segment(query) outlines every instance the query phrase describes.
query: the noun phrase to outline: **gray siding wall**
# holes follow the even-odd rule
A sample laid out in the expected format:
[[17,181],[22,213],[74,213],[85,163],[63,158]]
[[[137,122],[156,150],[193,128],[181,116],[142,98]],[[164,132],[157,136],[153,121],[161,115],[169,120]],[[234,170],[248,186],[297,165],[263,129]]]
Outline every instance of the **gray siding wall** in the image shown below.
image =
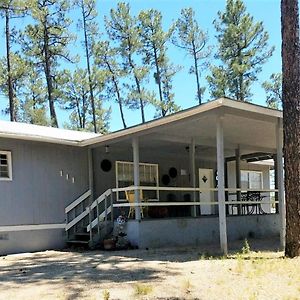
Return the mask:
[[[94,182],[95,196],[99,196],[107,189],[116,187],[116,174],[115,161],[133,161],[132,148],[119,148],[113,145],[110,148],[110,153],[105,153],[104,147],[100,147],[93,150],[94,174]],[[140,162],[158,164],[159,172],[159,185],[164,186],[161,181],[162,175],[167,174],[171,167],[175,167],[178,171],[178,175],[175,179],[171,179],[169,186],[183,186],[187,187],[190,186],[189,177],[189,156],[188,152],[178,155],[166,152],[160,152],[159,149],[154,151],[144,148],[140,148]],[[198,186],[198,168],[208,168],[215,169],[216,165],[215,162],[196,160],[196,186]],[[105,172],[101,170],[101,161],[104,159],[109,159],[112,163],[112,168],[110,172]],[[180,175],[180,170],[183,169],[187,171],[187,175]]]
[[60,249],[64,248],[66,244],[65,239],[65,229],[46,229],[44,230],[39,230],[21,231],[9,232],[5,234],[7,236],[7,240],[1,240],[1,234],[3,237],[3,233],[0,232],[0,255],[5,255],[14,253],[29,252],[39,251],[53,249]]
[[[0,226],[7,225],[39,224],[52,223],[64,223],[65,219],[64,208],[88,189],[88,170],[87,149],[68,146],[57,145],[48,143],[42,143],[9,139],[0,139],[0,149],[12,152],[12,181],[0,181]],[[63,176],[60,176],[60,170],[63,170]],[[66,174],[69,174],[69,180],[66,179]],[[71,183],[74,176],[75,182]]]

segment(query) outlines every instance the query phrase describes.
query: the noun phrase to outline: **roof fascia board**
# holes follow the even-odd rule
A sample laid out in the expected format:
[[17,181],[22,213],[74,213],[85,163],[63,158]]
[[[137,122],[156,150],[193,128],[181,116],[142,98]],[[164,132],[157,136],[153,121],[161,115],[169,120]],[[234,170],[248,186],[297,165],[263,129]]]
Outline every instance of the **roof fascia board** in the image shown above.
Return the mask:
[[74,146],[81,146],[80,143],[82,142],[78,141],[75,141],[65,140],[54,138],[49,138],[37,136],[25,135],[18,134],[2,133],[0,131],[0,138],[16,139],[21,140],[39,142],[43,142],[48,143],[65,145]]
[[225,98],[221,98],[223,99],[223,105],[226,107],[246,112],[250,112],[255,113],[260,115],[269,116],[273,118],[283,118],[283,116],[282,111],[277,110],[260,106],[250,103],[243,102],[239,101],[230,100]]
[[181,112],[168,116],[143,124],[133,127],[101,136],[102,137],[92,138],[81,143],[82,146],[96,146],[96,144],[102,144],[109,141],[116,139],[120,139],[123,137],[127,138],[132,135],[144,134],[145,132],[150,133],[152,129],[156,129],[160,126],[165,126],[169,124],[183,120],[189,117],[197,116],[200,113],[208,112],[220,107],[222,107],[222,99],[218,99],[218,100],[206,103],[198,107],[194,108]]

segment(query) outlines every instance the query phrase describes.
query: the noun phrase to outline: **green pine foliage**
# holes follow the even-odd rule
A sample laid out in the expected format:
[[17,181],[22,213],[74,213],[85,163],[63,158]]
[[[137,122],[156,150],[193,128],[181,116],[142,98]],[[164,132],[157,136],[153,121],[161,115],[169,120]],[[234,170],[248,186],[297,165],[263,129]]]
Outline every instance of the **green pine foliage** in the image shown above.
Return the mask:
[[202,98],[204,90],[201,86],[200,81],[201,72],[201,68],[207,66],[207,59],[211,53],[211,47],[207,45],[208,43],[208,34],[200,28],[195,16],[195,13],[192,8],[186,8],[181,10],[181,14],[180,18],[176,21],[175,26],[175,30],[174,35],[172,41],[176,46],[184,50],[193,60],[193,64],[190,68],[189,73],[195,75],[197,85],[196,94],[196,99],[200,105],[202,102]]
[[265,91],[266,95],[266,103],[268,107],[276,109],[280,109],[282,106],[282,74],[280,73],[274,73],[270,75],[269,81],[264,81],[262,85]]
[[[274,48],[268,46],[268,35],[264,29],[262,22],[255,22],[246,10],[242,0],[227,0],[225,12],[218,12],[218,19],[214,21],[218,44],[214,62],[211,55],[214,45],[208,45],[208,33],[200,27],[201,16],[197,17],[192,8],[183,8],[177,20],[167,28],[161,12],[155,9],[142,10],[133,15],[130,5],[125,2],[120,2],[101,20],[98,15],[96,0],[3,0],[0,4],[0,16],[3,21],[2,29],[5,48],[4,54],[0,59],[0,91],[8,100],[4,113],[9,114],[11,120],[56,127],[60,124],[68,128],[79,130],[106,133],[110,128],[111,105],[116,102],[124,129],[128,127],[127,109],[139,112],[142,124],[148,119],[162,117],[180,110],[174,90],[174,79],[179,72],[183,72],[183,68],[175,63],[170,50],[181,49],[183,54],[190,60],[190,65],[185,72],[194,76],[195,84],[195,97],[199,105],[203,103],[204,93],[207,85],[213,98],[228,97],[243,101],[251,101],[251,84],[256,81],[262,66],[272,54]],[[269,81],[265,81],[262,85],[266,92],[268,106],[275,108],[280,107],[281,79],[279,74],[272,74]],[[68,120],[59,119],[58,109],[66,112]],[[205,83],[203,76],[208,68],[212,72]],[[24,26],[19,24],[20,17]]]
[[171,64],[167,54],[167,44],[170,40],[175,27],[173,26],[168,30],[164,32],[162,25],[162,16],[160,12],[153,9],[141,11],[138,16],[138,24],[140,37],[142,45],[141,51],[143,63],[153,72],[153,77],[158,87],[159,99],[152,99],[152,103],[156,109],[156,113],[155,117],[163,117],[170,113],[178,110],[179,108],[174,102],[174,95],[172,92],[172,80],[179,69],[178,67]]
[[270,58],[275,48],[268,46],[269,35],[264,29],[263,22],[255,22],[252,16],[246,11],[246,7],[242,0],[227,0],[226,8],[224,12],[218,12],[218,18],[214,22],[215,28],[217,32],[218,48],[216,58],[220,60],[221,66],[213,66],[211,69],[211,75],[207,77],[211,95],[213,98],[222,97],[228,97],[240,101],[251,101],[251,85],[257,80],[257,76],[262,69],[262,65]]

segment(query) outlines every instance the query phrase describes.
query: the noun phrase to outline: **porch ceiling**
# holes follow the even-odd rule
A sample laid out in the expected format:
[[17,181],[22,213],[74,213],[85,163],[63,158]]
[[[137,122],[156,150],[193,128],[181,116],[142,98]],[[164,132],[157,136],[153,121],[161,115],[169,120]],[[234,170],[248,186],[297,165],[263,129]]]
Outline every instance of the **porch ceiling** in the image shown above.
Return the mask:
[[230,156],[234,155],[234,150],[239,146],[241,150],[241,154],[245,154],[255,152],[266,152],[275,153],[276,145],[276,126],[278,119],[282,117],[280,111],[273,111],[269,109],[245,103],[238,103],[235,101],[224,99],[217,104],[217,106],[195,113],[196,108],[192,111],[193,113],[184,117],[175,118],[168,122],[158,120],[153,123],[141,125],[141,130],[128,129],[128,134],[109,139],[105,138],[102,144],[112,145],[116,142],[120,148],[131,148],[131,141],[133,136],[139,136],[140,143],[140,147],[157,150],[158,149],[163,152],[187,152],[186,148],[191,142],[194,137],[197,148],[196,154],[200,152],[205,156],[215,156],[216,138],[216,121],[219,116],[223,117],[224,140],[225,156]]

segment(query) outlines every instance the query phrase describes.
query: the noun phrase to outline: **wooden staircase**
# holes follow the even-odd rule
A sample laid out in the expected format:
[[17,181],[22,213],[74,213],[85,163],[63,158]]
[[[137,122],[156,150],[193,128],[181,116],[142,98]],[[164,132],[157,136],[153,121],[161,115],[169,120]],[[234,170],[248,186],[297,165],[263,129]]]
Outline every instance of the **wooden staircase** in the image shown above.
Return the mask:
[[[91,191],[88,190],[78,198],[65,208],[66,220],[66,229],[67,243],[70,247],[91,248],[95,248],[107,235],[113,231],[113,202],[112,191],[108,190],[101,195],[95,200],[91,202]],[[110,200],[110,205],[107,204]],[[109,214],[111,218],[108,218]]]

